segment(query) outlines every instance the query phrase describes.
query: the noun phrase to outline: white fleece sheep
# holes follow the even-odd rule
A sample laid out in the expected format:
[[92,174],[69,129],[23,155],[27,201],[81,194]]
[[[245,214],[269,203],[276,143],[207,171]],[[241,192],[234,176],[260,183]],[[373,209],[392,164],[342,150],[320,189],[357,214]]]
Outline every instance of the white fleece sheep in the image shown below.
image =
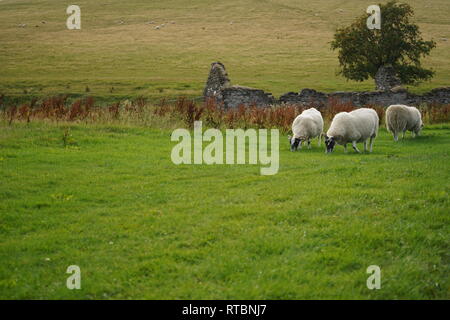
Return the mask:
[[347,143],[351,143],[354,150],[359,153],[356,143],[360,142],[364,142],[364,151],[367,151],[367,140],[370,139],[370,152],[372,152],[374,139],[376,138],[379,126],[379,118],[377,114],[373,109],[365,108],[361,108],[350,112],[341,112],[336,114],[327,133],[325,142],[327,147],[326,151],[327,153],[332,152],[336,143],[344,146],[344,151],[347,152]]
[[323,130],[323,119],[321,114],[318,110],[314,108],[309,108],[311,109],[304,110],[301,114],[297,116],[293,122],[292,127],[293,136],[288,138],[291,146],[291,151],[295,151],[302,146],[302,142],[307,141],[308,145],[308,148],[311,148],[311,143],[310,139],[318,137],[318,145],[320,146],[321,141],[321,137]]
[[401,131],[403,139],[407,130],[411,131],[413,136],[419,135],[423,125],[420,112],[417,108],[404,105],[392,105],[387,108],[386,113],[386,127],[393,135],[395,141],[398,141],[398,135]]

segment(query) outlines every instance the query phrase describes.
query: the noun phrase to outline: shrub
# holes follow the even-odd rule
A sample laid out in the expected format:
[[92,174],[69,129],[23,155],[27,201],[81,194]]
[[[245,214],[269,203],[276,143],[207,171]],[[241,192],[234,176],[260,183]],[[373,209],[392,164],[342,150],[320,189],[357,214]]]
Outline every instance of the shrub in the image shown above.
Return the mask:
[[[145,98],[138,98],[132,101],[118,102],[105,107],[96,106],[92,97],[76,100],[68,107],[67,96],[57,96],[44,99],[40,104],[36,99],[18,107],[14,105],[6,106],[1,115],[10,125],[14,121],[24,121],[29,122],[33,120],[43,119],[53,121],[63,121],[74,122],[79,121],[107,123],[114,122],[128,123],[138,125],[150,125],[158,127],[172,127],[185,124],[192,129],[194,121],[202,120],[207,127],[222,128],[279,128],[283,133],[290,132],[293,119],[304,110],[313,107],[321,111],[325,122],[330,122],[338,112],[348,112],[358,108],[352,104],[340,101],[334,98],[329,99],[327,106],[318,106],[314,104],[306,105],[282,105],[266,107],[259,107],[254,104],[250,106],[241,105],[236,108],[225,109],[223,105],[218,103],[213,99],[208,99],[204,102],[198,103],[183,97],[172,103],[164,99],[157,104],[148,103]],[[420,106],[425,124],[441,123],[450,121],[450,105],[435,105],[431,104]],[[385,114],[385,107],[371,105],[365,107],[373,108],[377,113],[382,124]]]

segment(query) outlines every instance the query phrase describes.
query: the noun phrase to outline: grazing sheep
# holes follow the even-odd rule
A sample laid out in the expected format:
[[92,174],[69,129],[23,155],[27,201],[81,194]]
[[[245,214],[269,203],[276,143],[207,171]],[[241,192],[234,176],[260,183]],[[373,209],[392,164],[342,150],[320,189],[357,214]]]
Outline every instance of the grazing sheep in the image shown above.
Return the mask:
[[347,152],[347,143],[351,143],[354,150],[359,153],[356,143],[360,142],[364,142],[364,151],[367,151],[367,140],[370,139],[370,152],[372,152],[374,139],[376,138],[379,126],[379,118],[377,114],[373,109],[365,108],[361,108],[350,112],[341,112],[336,114],[327,133],[325,142],[326,146],[326,153],[332,152],[336,143],[344,146],[344,151]]
[[423,124],[420,111],[417,108],[404,105],[392,105],[387,108],[386,113],[386,127],[393,135],[395,141],[398,141],[398,135],[401,131],[403,139],[407,130],[412,132],[413,137],[420,134],[421,129],[423,128]]
[[320,146],[321,141],[321,137],[323,130],[323,119],[321,114],[318,110],[314,108],[309,109],[305,110],[299,115],[295,119],[292,125],[293,136],[288,136],[291,147],[291,151],[295,151],[299,148],[301,149],[302,142],[307,141],[308,145],[308,148],[311,148],[311,144],[310,139],[318,137],[318,145]]

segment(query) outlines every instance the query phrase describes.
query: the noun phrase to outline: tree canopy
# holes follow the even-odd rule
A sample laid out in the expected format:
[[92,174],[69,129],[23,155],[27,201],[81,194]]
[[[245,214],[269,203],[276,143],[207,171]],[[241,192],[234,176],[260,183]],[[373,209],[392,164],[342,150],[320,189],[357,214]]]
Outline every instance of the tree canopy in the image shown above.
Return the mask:
[[331,44],[331,50],[339,50],[338,55],[340,66],[339,74],[343,75],[347,79],[359,81],[367,80],[369,77],[374,78],[379,68],[384,65],[392,66],[400,80],[405,84],[416,84],[421,81],[432,79],[434,71],[421,67],[420,59],[428,54],[437,45],[433,40],[425,41],[422,37],[418,26],[411,22],[414,12],[410,5],[391,1],[385,4],[380,4],[381,14],[381,29],[368,29],[367,24],[367,19],[370,15],[364,14],[347,27],[337,29]]

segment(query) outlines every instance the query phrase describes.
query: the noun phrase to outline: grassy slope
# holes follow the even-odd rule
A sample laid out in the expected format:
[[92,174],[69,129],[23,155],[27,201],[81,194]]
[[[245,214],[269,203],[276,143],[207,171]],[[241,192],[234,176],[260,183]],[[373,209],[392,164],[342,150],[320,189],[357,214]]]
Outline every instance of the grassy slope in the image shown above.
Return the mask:
[[[317,147],[297,153],[289,152],[285,137],[281,137],[280,172],[274,177],[259,176],[259,166],[174,166],[170,160],[170,133],[130,127],[74,125],[70,127],[73,139],[79,146],[62,147],[63,126],[37,124],[0,127],[0,298],[270,298],[450,298],[448,273],[449,261],[449,165],[450,129],[449,125],[428,127],[421,138],[394,143],[383,129],[372,154],[342,154],[342,148],[327,156]],[[82,290],[69,291],[65,286],[66,268],[72,264],[80,265],[82,272]],[[366,268],[373,263],[382,267],[382,290],[371,291],[366,288]]]
[[[258,0],[213,2],[204,0],[192,1],[169,0],[164,2],[141,0],[117,1],[108,0],[99,2],[83,0],[77,2],[82,8],[82,31],[70,31],[65,28],[66,4],[55,0],[5,0],[0,3],[0,92],[9,96],[23,95],[24,90],[34,95],[62,93],[85,94],[85,87],[89,86],[91,95],[109,99],[125,96],[145,95],[151,97],[186,95],[199,96],[208,73],[210,62],[219,60],[225,63],[233,83],[261,88],[277,95],[307,87],[329,91],[336,90],[373,89],[372,81],[361,83],[349,82],[335,75],[337,68],[336,54],[328,49],[335,27],[346,25],[356,17],[364,13],[369,3],[359,1],[323,0],[319,1],[293,0],[264,1]],[[450,8],[447,0],[419,1],[407,1],[415,8],[417,21],[426,39],[434,38],[438,45],[429,58],[425,59],[424,64],[437,70],[436,76],[432,82],[422,84],[417,90],[424,91],[433,87],[449,85],[450,79],[450,62],[448,58],[450,42],[441,39],[450,39]],[[176,21],[161,30],[153,30],[154,25],[146,25],[150,19],[160,23]],[[26,28],[16,27],[21,23],[28,23]],[[125,21],[123,25],[118,24],[119,19]],[[108,92],[114,86],[113,93]]]

